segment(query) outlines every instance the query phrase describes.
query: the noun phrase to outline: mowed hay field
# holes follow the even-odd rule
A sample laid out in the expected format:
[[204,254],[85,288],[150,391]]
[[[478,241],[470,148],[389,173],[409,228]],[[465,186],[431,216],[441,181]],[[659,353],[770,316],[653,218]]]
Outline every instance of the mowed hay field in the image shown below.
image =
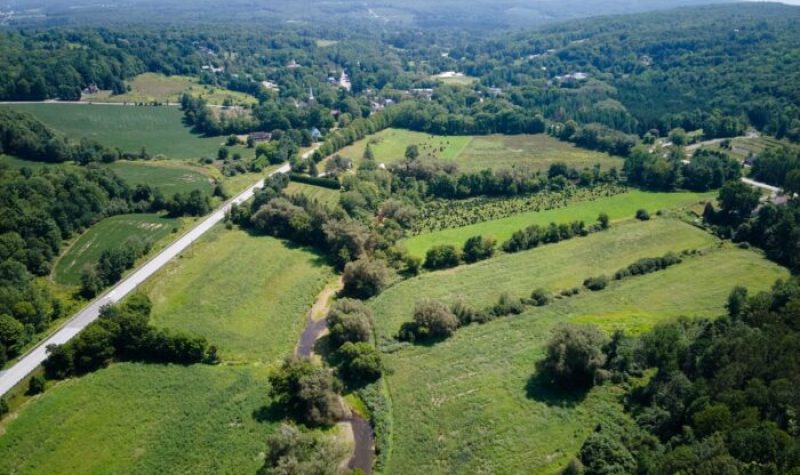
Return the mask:
[[33,115],[50,127],[60,131],[75,140],[85,137],[96,140],[109,147],[117,147],[127,152],[139,152],[143,146],[150,155],[162,154],[171,159],[189,159],[196,160],[204,156],[215,157],[218,149],[224,144],[224,137],[204,137],[194,134],[182,123],[183,113],[176,107],[140,107],[117,105],[43,103],[41,104],[28,104],[4,105]]
[[612,221],[633,218],[637,209],[646,209],[652,216],[659,210],[694,208],[700,203],[714,199],[715,193],[701,193],[681,192],[667,193],[647,192],[635,190],[624,193],[591,201],[579,202],[566,207],[551,210],[526,212],[505,218],[422,234],[406,239],[403,243],[412,255],[424,257],[427,250],[436,245],[451,244],[460,248],[468,238],[478,235],[494,237],[500,243],[509,238],[516,231],[534,224],[545,226],[552,222],[559,224],[582,219],[587,225],[594,223],[601,212],[605,212]]
[[188,367],[123,363],[76,379],[63,382],[31,400],[19,410],[17,417],[6,418],[0,428],[0,473],[9,474],[75,473],[88,474],[126,473],[147,475],[159,473],[230,474],[254,473],[263,462],[264,440],[276,425],[254,420],[252,412],[268,402],[265,368],[197,365]]
[[575,168],[580,169],[598,164],[604,169],[615,167],[621,170],[623,159],[579,148],[567,143],[559,141],[545,134],[529,135],[450,136],[435,136],[423,133],[391,128],[375,134],[339,151],[339,155],[352,159],[356,163],[360,163],[367,144],[369,143],[377,161],[386,164],[402,161],[407,145],[417,144],[421,157],[434,156],[442,159],[456,161],[461,171],[475,171],[489,168],[493,169],[510,168],[514,166],[526,166],[546,171],[553,162],[564,162]]
[[213,188],[213,182],[208,169],[198,166],[189,165],[176,161],[128,161],[120,160],[106,166],[112,170],[132,187],[140,184],[158,188],[168,197],[178,192],[187,192],[197,189],[206,192],[211,192]]
[[118,473],[143,474],[164,473],[223,474],[253,474],[263,463],[266,436],[277,427],[277,422],[256,416],[269,405],[267,375],[295,347],[310,307],[318,293],[334,275],[313,253],[288,247],[283,242],[267,237],[253,237],[242,231],[226,230],[221,225],[139,289],[151,296],[154,304],[151,322],[156,326],[183,330],[202,335],[218,348],[224,362],[218,366],[194,365],[117,364],[89,375],[61,383],[33,399],[0,425],[0,473]]
[[339,191],[323,187],[306,184],[295,182],[290,182],[285,192],[290,195],[302,194],[313,200],[316,200],[322,204],[333,207],[339,203],[340,192]]
[[199,84],[196,79],[186,76],[167,76],[155,73],[144,73],[126,82],[130,89],[126,94],[112,95],[111,91],[100,91],[94,94],[84,94],[80,100],[88,102],[145,103],[159,102],[164,103],[179,103],[181,94],[185,92],[196,96],[203,96],[211,105],[222,105],[227,98],[234,104],[245,105],[254,104],[258,102],[256,98],[245,93]]
[[173,229],[180,226],[179,220],[156,214],[128,214],[105,218],[90,228],[76,239],[66,250],[56,263],[53,270],[53,278],[57,283],[71,285],[79,285],[81,273],[85,266],[95,264],[104,250],[117,248],[130,238],[135,237],[154,243],[170,235]]
[[156,326],[181,330],[205,336],[218,347],[223,360],[275,363],[292,351],[305,322],[305,317],[317,294],[333,276],[331,270],[319,256],[302,249],[288,247],[286,243],[269,237],[254,237],[241,230],[226,230],[220,226],[169,264],[157,275],[141,287],[150,297],[154,304],[152,321]]
[[723,244],[702,231],[673,219],[656,219],[645,223],[631,222],[602,233],[450,270],[423,275],[388,289],[372,303],[379,335],[388,336],[396,332],[402,322],[410,320],[415,301],[430,298],[449,303],[461,298],[479,308],[493,304],[503,290],[522,298],[539,286],[552,291],[580,285],[584,277],[613,272],[644,256],[654,256],[687,248],[706,248],[705,255],[689,257],[667,270],[612,283],[606,290],[594,293],[583,289],[578,296],[555,301],[547,307],[529,308],[522,315],[500,318],[489,323],[460,328],[452,338],[435,344],[408,347],[384,355],[392,404],[393,429],[386,473],[557,473],[573,457],[595,425],[620,415],[619,389],[610,385],[595,388],[583,397],[564,398],[532,378],[537,361],[544,357],[544,346],[554,325],[560,322],[596,323],[609,332],[617,328],[636,333],[650,328],[654,323],[682,316],[716,316],[722,314],[728,293],[734,285],[744,285],[754,292],[767,289],[776,279],[788,277],[788,272],[754,252]]

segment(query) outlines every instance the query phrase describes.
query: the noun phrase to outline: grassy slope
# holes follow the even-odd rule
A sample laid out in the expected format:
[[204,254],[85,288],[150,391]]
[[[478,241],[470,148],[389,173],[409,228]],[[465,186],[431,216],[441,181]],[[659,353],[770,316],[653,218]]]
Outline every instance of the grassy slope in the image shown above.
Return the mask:
[[182,258],[172,262],[155,277],[142,287],[154,301],[153,322],[157,326],[179,329],[206,336],[219,347],[224,360],[275,362],[291,351],[305,321],[304,317],[316,295],[331,277],[331,273],[320,257],[300,249],[290,249],[281,241],[264,237],[255,238],[242,231],[227,231],[219,229],[184,253]]
[[501,243],[508,238],[516,231],[532,224],[546,225],[552,222],[563,223],[581,219],[588,224],[594,223],[600,212],[606,212],[612,221],[632,217],[637,209],[644,208],[652,214],[658,209],[680,208],[687,207],[713,198],[714,193],[654,193],[639,191],[633,191],[607,198],[575,204],[565,208],[538,212],[529,212],[506,218],[478,223],[473,225],[443,230],[413,237],[403,242],[412,255],[423,257],[428,249],[436,245],[451,244],[461,247],[468,237],[478,235],[493,236]]
[[30,403],[15,417],[7,418],[0,427],[0,461],[0,473],[172,473],[227,474],[253,473],[262,463],[265,436],[275,428],[274,422],[257,422],[253,414],[268,403],[266,377],[272,366],[293,349],[312,301],[332,273],[312,253],[288,247],[282,242],[266,237],[252,237],[241,231],[228,231],[220,226],[141,287],[154,299],[154,325],[197,332],[218,346],[226,363],[213,367],[198,365],[192,367],[130,364],[118,364],[82,378],[62,383]]
[[609,274],[640,258],[660,256],[668,252],[679,252],[685,249],[697,249],[715,246],[717,241],[714,237],[699,229],[674,219],[662,218],[645,222],[631,221],[614,225],[608,230],[556,244],[545,245],[530,251],[503,255],[472,265],[459,267],[445,271],[426,273],[414,279],[400,283],[384,291],[373,304],[378,335],[388,337],[396,333],[402,323],[410,319],[414,302],[422,297],[453,301],[460,298],[473,305],[484,306],[494,303],[501,292],[506,291],[516,296],[527,297],[535,288],[542,287],[552,292],[581,285],[585,278],[605,273]]
[[118,161],[107,166],[133,187],[139,184],[146,184],[161,189],[165,196],[170,196],[178,192],[186,192],[197,189],[207,192],[211,192],[213,188],[207,169],[196,166],[187,165],[174,161],[154,161],[150,162],[138,161]]
[[66,251],[56,264],[53,271],[53,278],[57,283],[71,285],[79,285],[81,272],[86,265],[96,263],[103,251],[118,247],[131,237],[136,236],[154,243],[170,235],[173,228],[179,224],[177,220],[154,214],[130,214],[110,217],[102,220],[81,235]]
[[[393,402],[394,433],[387,473],[554,473],[571,458],[593,426],[619,411],[615,388],[608,386],[592,390],[585,399],[566,400],[529,380],[536,361],[542,358],[550,328],[558,322],[569,321],[599,323],[607,330],[620,327],[633,332],[643,331],[657,321],[680,316],[713,316],[722,313],[726,297],[733,285],[745,285],[754,291],[766,289],[777,278],[786,277],[788,272],[751,251],[712,245],[713,251],[661,272],[610,284],[609,289],[595,294],[584,290],[578,297],[557,301],[548,307],[529,309],[525,314],[459,330],[453,338],[429,347],[416,345],[385,356]],[[669,219],[663,221],[620,226],[615,230],[455,270],[426,275],[391,288],[373,303],[381,335],[395,330],[401,321],[409,319],[414,301],[424,297],[449,299],[460,293],[479,306],[491,303],[502,289],[521,295],[538,286],[554,289],[581,283],[582,277],[616,269],[640,255],[658,255],[671,248],[676,250],[706,244],[714,240],[701,232]]]
[[317,199],[320,203],[331,206],[335,206],[339,201],[339,191],[327,188],[295,182],[291,182],[286,191],[289,195],[299,194],[303,194],[312,199]]
[[8,432],[0,437],[0,473],[36,474],[41,473],[75,473],[90,474],[127,473],[131,474],[182,473],[232,474],[253,473],[260,466],[259,453],[263,452],[264,439],[274,426],[254,421],[252,411],[265,403],[267,389],[265,372],[250,368],[195,366],[190,367],[131,364],[119,364],[79,379],[65,382],[29,402],[16,419],[8,422]]
[[527,135],[453,136],[433,136],[429,134],[398,129],[387,129],[341,150],[339,154],[359,164],[367,143],[372,140],[378,142],[370,145],[378,162],[389,164],[403,159],[407,145],[415,144],[419,146],[421,156],[433,155],[443,159],[456,161],[462,171],[473,171],[488,168],[496,169],[522,165],[530,166],[536,169],[545,170],[555,161],[563,161],[576,168],[591,167],[598,162],[605,170],[612,167],[621,168],[623,163],[621,159],[597,152],[581,149],[573,145],[559,141],[545,134]]
[[101,91],[95,94],[82,96],[83,101],[127,103],[154,102],[152,101],[176,103],[180,101],[180,97],[183,92],[188,92],[194,95],[204,97],[211,105],[222,105],[226,98],[230,98],[235,104],[256,104],[258,100],[248,94],[205,85],[200,85],[195,78],[184,76],[166,76],[154,73],[144,73],[127,82],[131,90],[125,94],[117,95],[111,95],[111,91]]
[[32,114],[48,125],[77,140],[83,137],[94,139],[108,146],[120,148],[124,151],[138,152],[143,145],[151,155],[163,154],[172,159],[197,159],[203,156],[214,156],[225,140],[221,137],[203,137],[193,134],[182,122],[182,113],[177,107],[132,107],[108,105],[54,104],[20,104],[6,107],[12,107]]

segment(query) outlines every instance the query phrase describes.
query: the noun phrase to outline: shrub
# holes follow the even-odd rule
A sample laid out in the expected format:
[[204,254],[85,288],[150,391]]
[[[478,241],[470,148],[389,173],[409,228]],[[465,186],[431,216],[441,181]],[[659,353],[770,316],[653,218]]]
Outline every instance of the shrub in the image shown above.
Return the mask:
[[296,474],[319,475],[335,475],[339,472],[338,468],[346,452],[342,446],[335,443],[334,439],[327,435],[314,432],[302,432],[295,427],[284,423],[280,428],[268,437],[264,464],[257,475],[277,475]]
[[270,397],[290,415],[300,422],[312,427],[321,426],[329,426],[342,418],[343,414],[338,398],[338,387],[330,371],[315,365],[308,358],[288,358],[283,365],[269,376],[269,381],[271,385]]
[[446,306],[440,302],[430,301],[423,301],[416,304],[414,312],[414,321],[404,324],[401,328],[400,335],[400,339],[410,341],[430,339],[443,339],[452,335],[458,327],[458,320],[455,314]]
[[609,278],[605,275],[600,275],[602,276],[588,278],[583,282],[583,286],[592,291],[597,291],[602,290],[606,288],[609,282]]
[[524,305],[521,299],[513,297],[509,293],[503,292],[498,301],[492,309],[492,313],[496,316],[516,315],[521,314],[524,310]]
[[361,342],[366,342],[370,340],[371,332],[372,311],[360,301],[352,299],[346,298],[337,301],[333,304],[327,315],[327,326],[329,330],[329,335],[331,343],[334,349],[348,342],[356,343]]
[[375,347],[368,343],[362,342],[357,343],[345,342],[334,355],[334,359],[337,364],[339,374],[347,383],[361,385],[373,382],[380,378],[382,370],[382,364],[379,352]]
[[609,217],[606,212],[601,212],[599,215],[597,220],[599,225],[600,225],[601,229],[608,229],[609,225]]
[[531,303],[536,306],[544,306],[549,304],[551,300],[551,296],[546,290],[542,288],[538,288],[532,292],[531,297]]
[[547,345],[545,358],[537,364],[538,370],[547,374],[555,384],[565,388],[588,388],[594,383],[595,372],[605,364],[606,356],[603,352],[603,347],[608,341],[606,335],[596,326],[588,325],[560,324],[554,329],[552,336]]
[[428,269],[434,270],[454,267],[460,265],[461,257],[457,249],[451,245],[439,245],[433,247],[427,251],[425,260],[423,266]]
[[354,262],[347,263],[344,270],[343,279],[344,286],[342,291],[344,295],[361,299],[367,299],[380,293],[387,284],[389,277],[389,271],[384,261],[377,259],[373,260],[363,257]]
[[458,301],[451,306],[451,311],[456,317],[459,323],[459,326],[465,326],[480,320],[480,313],[472,307],[462,301]]
[[641,275],[650,273],[665,269],[671,266],[682,262],[679,256],[671,252],[661,257],[651,258],[644,258],[640,259],[626,267],[615,272],[614,277],[617,281],[629,276]]
[[1,397],[0,398],[0,419],[6,414],[9,412],[9,407],[7,402],[5,398]]
[[44,392],[45,390],[46,382],[44,377],[40,375],[35,375],[31,377],[26,394],[29,395],[36,395]]
[[465,262],[472,263],[490,258],[494,253],[496,242],[493,238],[485,238],[481,236],[474,236],[467,240],[463,248],[463,258]]
[[638,220],[642,221],[646,221],[650,219],[650,216],[648,212],[644,209],[638,209],[635,216]]

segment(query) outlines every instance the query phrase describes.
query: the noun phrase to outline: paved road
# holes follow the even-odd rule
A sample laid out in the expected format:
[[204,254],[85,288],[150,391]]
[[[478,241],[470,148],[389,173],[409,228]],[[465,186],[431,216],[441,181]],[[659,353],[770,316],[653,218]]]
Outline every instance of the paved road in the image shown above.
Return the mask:
[[[234,198],[228,201],[190,230],[124,279],[95,300],[73,317],[57,331],[22,357],[11,367],[0,373],[0,395],[5,394],[39,366],[47,357],[46,347],[53,344],[62,344],[68,341],[98,317],[101,306],[114,303],[122,299],[172,259],[177,256],[216,224],[222,221],[232,204],[239,204],[251,198],[256,190],[263,187],[263,179]],[[269,174],[286,173],[291,169],[287,164]],[[310,156],[313,150],[304,156]]]
[[741,181],[751,186],[758,188],[764,189],[770,191],[774,195],[782,192],[781,188],[777,187],[751,179],[742,176]]

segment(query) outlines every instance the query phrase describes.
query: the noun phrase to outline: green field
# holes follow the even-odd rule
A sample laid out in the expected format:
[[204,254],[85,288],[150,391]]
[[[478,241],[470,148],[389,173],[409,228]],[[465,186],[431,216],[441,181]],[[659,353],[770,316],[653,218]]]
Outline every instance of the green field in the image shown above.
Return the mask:
[[619,195],[575,204],[567,207],[537,212],[526,212],[511,217],[483,222],[467,226],[442,230],[413,237],[403,242],[412,255],[423,257],[428,249],[436,245],[449,244],[461,247],[469,237],[478,235],[493,236],[501,243],[508,238],[516,231],[532,224],[545,225],[554,222],[558,224],[579,220],[591,224],[595,222],[600,212],[606,212],[612,221],[633,218],[637,209],[644,208],[654,215],[657,210],[691,207],[702,201],[712,200],[715,193],[657,193],[638,191],[631,191]]
[[337,205],[339,201],[340,192],[332,189],[295,182],[290,182],[285,192],[290,195],[299,194],[303,194],[310,198],[319,201],[322,205],[327,205],[332,207]]
[[170,235],[174,227],[180,226],[179,220],[165,217],[157,214],[130,214],[115,216],[103,219],[77,238],[65,251],[55,264],[52,276],[57,283],[69,285],[79,285],[81,272],[85,266],[95,264],[104,250],[115,248],[121,245],[129,238],[135,236],[147,241],[154,243]]
[[448,85],[461,86],[468,86],[474,83],[479,80],[479,78],[465,75],[461,76],[449,76],[433,75],[430,79],[438,81]]
[[218,347],[224,360],[274,363],[279,361],[292,350],[305,322],[305,316],[317,294],[333,275],[320,257],[301,249],[291,249],[283,242],[267,237],[252,237],[243,231],[226,231],[220,227],[199,243],[183,253],[183,257],[168,264],[161,272],[142,286],[154,302],[153,323],[158,326],[183,330],[208,337]]
[[594,293],[585,291],[573,298],[558,300],[546,307],[529,309],[521,315],[460,329],[454,337],[431,346],[413,346],[385,355],[393,412],[393,435],[386,473],[559,473],[596,424],[620,415],[619,389],[613,386],[596,387],[582,400],[564,400],[530,378],[554,324],[566,321],[600,324],[607,332],[619,327],[635,333],[651,327],[655,322],[680,316],[715,316],[724,312],[724,304],[732,286],[743,285],[754,291],[767,289],[775,279],[788,277],[788,272],[754,252],[716,243],[716,238],[674,219],[656,219],[645,223],[631,222],[597,234],[446,271],[428,274],[394,285],[372,303],[379,336],[391,336],[403,321],[409,321],[415,301],[430,297],[449,303],[460,297],[478,307],[492,304],[503,290],[522,297],[538,286],[553,290],[580,285],[584,277],[611,272],[642,256],[656,256],[686,248],[708,248],[706,255],[692,257],[667,270],[610,284],[606,290]]
[[207,85],[202,85],[194,78],[186,76],[169,76],[153,73],[144,73],[127,82],[131,90],[124,94],[112,95],[111,91],[100,91],[94,94],[84,94],[80,100],[87,102],[143,103],[161,102],[178,103],[182,93],[186,92],[195,96],[203,96],[211,105],[222,105],[227,98],[235,104],[242,105],[254,104],[258,102],[256,98],[247,94]]
[[90,375],[64,382],[29,402],[20,410],[17,418],[4,420],[6,432],[0,438],[0,473],[11,474],[71,473],[92,474],[124,473],[133,474],[176,473],[233,474],[254,473],[262,463],[265,438],[275,425],[255,421],[251,413],[267,402],[266,371],[251,367],[211,366],[197,365],[192,367],[133,364],[118,364]]
[[106,166],[112,170],[132,187],[141,184],[161,189],[166,196],[170,196],[178,192],[186,192],[197,189],[210,193],[214,186],[208,170],[200,166],[185,164],[175,161],[125,161],[121,160]]
[[141,474],[164,473],[228,474],[254,473],[262,465],[265,439],[275,427],[275,422],[259,422],[254,414],[269,404],[267,376],[272,367],[293,350],[315,296],[334,275],[316,255],[268,237],[255,237],[219,226],[141,287],[154,301],[152,322],[157,326],[184,330],[203,335],[218,347],[224,363],[217,366],[195,365],[117,364],[89,375],[57,384],[0,423],[0,473],[122,473]]
[[402,160],[407,146],[411,144],[418,145],[421,157],[432,156],[447,160],[454,160],[462,171],[475,171],[487,168],[497,169],[523,165],[545,171],[553,162],[562,161],[575,168],[581,169],[599,164],[605,169],[613,167],[622,168],[623,159],[596,152],[578,148],[571,144],[559,141],[545,134],[529,135],[451,136],[435,136],[423,133],[389,128],[343,149],[338,154],[359,163],[362,158],[366,144],[370,143],[377,162],[388,164]]
[[183,113],[176,107],[142,107],[115,105],[46,103],[41,104],[19,104],[11,106],[3,106],[30,113],[46,124],[62,132],[76,141],[83,137],[94,139],[109,147],[117,147],[128,152],[139,152],[144,145],[150,155],[162,154],[171,159],[187,159],[196,160],[204,156],[215,157],[218,149],[224,144],[224,137],[204,137],[194,134],[182,123]]

